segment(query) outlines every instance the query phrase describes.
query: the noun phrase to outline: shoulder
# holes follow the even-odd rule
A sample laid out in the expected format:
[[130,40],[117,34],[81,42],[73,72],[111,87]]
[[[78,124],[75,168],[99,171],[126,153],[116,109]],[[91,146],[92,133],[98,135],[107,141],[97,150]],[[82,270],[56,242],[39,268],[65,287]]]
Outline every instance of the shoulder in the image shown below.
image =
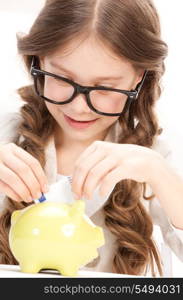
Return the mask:
[[16,135],[18,127],[22,120],[22,117],[20,112],[8,112],[4,114],[2,113],[0,113],[0,143],[7,143],[13,141]]
[[9,123],[15,123],[21,120],[22,119],[21,114],[18,110],[17,112],[12,112],[0,113],[0,124],[1,128],[4,124],[11,122]]
[[152,144],[151,149],[153,149],[153,150],[158,152],[159,153],[165,158],[169,157],[169,154],[170,156],[172,152],[172,148],[170,143],[167,138],[167,137],[163,136],[165,135],[161,135],[157,137],[156,138],[154,141],[153,146]]

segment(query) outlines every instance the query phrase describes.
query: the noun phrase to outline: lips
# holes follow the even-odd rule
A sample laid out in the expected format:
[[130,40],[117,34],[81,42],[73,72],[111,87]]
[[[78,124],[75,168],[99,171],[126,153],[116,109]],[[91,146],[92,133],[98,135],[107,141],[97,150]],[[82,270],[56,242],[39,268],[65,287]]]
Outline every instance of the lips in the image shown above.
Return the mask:
[[79,122],[91,122],[95,120],[97,119],[91,120],[76,120],[74,119],[69,117],[72,121]]
[[80,129],[83,129],[88,127],[97,121],[99,119],[89,120],[77,120],[73,119],[70,117],[64,114],[64,117],[68,124],[72,127]]

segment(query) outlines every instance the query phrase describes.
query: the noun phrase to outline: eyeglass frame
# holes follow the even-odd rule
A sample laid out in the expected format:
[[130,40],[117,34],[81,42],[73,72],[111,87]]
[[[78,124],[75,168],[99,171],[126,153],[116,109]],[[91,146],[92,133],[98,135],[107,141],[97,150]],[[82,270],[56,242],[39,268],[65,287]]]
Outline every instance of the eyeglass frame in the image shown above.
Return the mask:
[[[130,106],[133,101],[137,99],[144,82],[148,72],[146,69],[143,75],[142,80],[137,84],[136,88],[129,91],[128,90],[124,90],[99,86],[93,87],[95,86],[83,86],[75,82],[70,79],[45,71],[39,68],[39,66],[36,67],[36,58],[34,55],[31,64],[30,73],[33,77],[34,81],[34,87],[36,92],[38,96],[47,101],[53,104],[60,105],[68,104],[74,100],[76,96],[80,94],[80,93],[85,95],[87,104],[90,109],[98,114],[106,116],[120,116],[126,112]],[[40,94],[38,88],[37,83],[37,79],[38,75],[47,75],[64,81],[72,85],[74,89],[74,93],[73,94],[68,100],[61,102],[55,101],[48,98],[43,95]],[[89,92],[95,90],[103,90],[116,92],[127,95],[128,97],[121,113],[106,113],[98,111],[92,104],[89,94]]]

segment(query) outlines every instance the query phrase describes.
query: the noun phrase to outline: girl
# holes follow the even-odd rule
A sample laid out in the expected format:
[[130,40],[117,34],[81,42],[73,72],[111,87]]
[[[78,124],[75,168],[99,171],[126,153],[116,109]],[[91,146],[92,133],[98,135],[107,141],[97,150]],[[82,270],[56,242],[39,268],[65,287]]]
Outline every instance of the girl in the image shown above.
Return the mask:
[[[7,196],[1,200],[3,208],[0,219],[0,262],[6,264],[17,264],[9,249],[8,240],[11,213],[32,203],[33,199],[40,197],[41,193],[47,192],[47,185],[53,183],[61,176],[72,176],[72,190],[76,198],[90,199],[94,203],[95,211],[91,217],[94,223],[103,227],[106,243],[99,250],[99,257],[83,268],[89,270],[136,275],[171,276],[171,249],[182,261],[183,245],[183,179],[166,161],[169,152],[159,137],[162,131],[159,127],[155,111],[155,104],[161,93],[159,82],[164,72],[164,60],[167,55],[167,46],[161,39],[159,19],[155,8],[151,0],[89,0],[47,0],[45,5],[28,34],[18,38],[18,49],[30,71],[34,84],[19,89],[18,93],[25,102],[19,112],[1,122],[2,132],[6,129],[6,136],[1,135],[0,158],[0,192]],[[162,233],[162,244],[158,247],[158,233]],[[98,186],[100,199],[93,195]]]

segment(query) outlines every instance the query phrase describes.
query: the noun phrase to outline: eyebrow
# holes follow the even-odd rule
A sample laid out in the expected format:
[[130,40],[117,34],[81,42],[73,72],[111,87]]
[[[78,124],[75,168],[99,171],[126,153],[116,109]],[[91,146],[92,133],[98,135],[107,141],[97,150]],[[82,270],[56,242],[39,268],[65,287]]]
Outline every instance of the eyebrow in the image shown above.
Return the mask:
[[[71,76],[74,77],[75,74],[63,67],[64,66],[57,65],[57,63],[53,62],[50,61],[50,65],[51,65],[55,68],[61,70],[65,72]],[[123,78],[123,76],[99,76],[94,79],[96,80],[119,80]]]

